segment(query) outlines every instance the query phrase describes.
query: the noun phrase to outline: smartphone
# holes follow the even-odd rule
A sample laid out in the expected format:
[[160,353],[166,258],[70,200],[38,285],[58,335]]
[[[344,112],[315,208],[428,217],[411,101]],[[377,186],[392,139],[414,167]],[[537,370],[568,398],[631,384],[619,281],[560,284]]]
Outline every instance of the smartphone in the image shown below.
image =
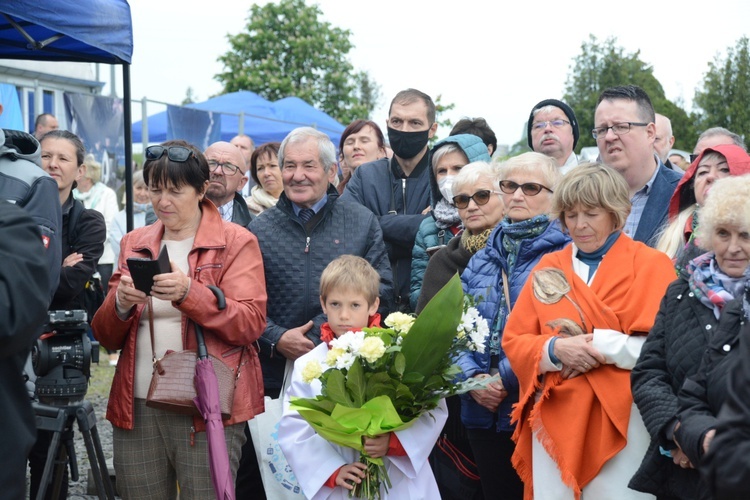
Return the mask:
[[169,257],[166,245],[162,248],[156,260],[145,258],[127,258],[127,263],[135,288],[150,296],[154,282],[154,276],[160,274],[171,272]]

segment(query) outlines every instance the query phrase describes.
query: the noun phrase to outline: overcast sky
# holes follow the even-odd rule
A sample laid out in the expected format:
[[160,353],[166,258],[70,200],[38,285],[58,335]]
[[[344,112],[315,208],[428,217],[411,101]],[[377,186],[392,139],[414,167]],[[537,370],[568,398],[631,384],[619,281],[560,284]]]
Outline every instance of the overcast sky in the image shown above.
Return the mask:
[[[513,144],[525,135],[523,125],[532,106],[544,98],[561,98],[573,58],[580,53],[581,45],[591,33],[602,41],[613,35],[626,52],[640,51],[640,59],[653,66],[655,75],[672,101],[681,101],[690,112],[694,93],[707,69],[707,64],[750,31],[750,2],[738,0],[717,0],[704,3],[632,0],[620,2],[580,1],[492,2],[488,0],[465,0],[447,3],[421,0],[384,0],[365,2],[346,0],[318,0],[325,21],[352,32],[350,58],[356,70],[365,70],[381,86],[381,101],[372,118],[384,129],[389,101],[400,90],[411,86],[457,106],[448,115],[454,122],[465,116],[484,116],[496,133],[500,143]],[[198,8],[182,0],[130,0],[134,29],[134,49],[132,69],[132,96],[178,104],[190,86],[200,102],[222,91],[213,76],[223,70],[216,58],[230,49],[225,35],[239,33],[244,27],[252,3],[235,0],[210,0]],[[446,136],[450,130],[438,130],[438,135]],[[141,117],[137,105],[133,116]]]

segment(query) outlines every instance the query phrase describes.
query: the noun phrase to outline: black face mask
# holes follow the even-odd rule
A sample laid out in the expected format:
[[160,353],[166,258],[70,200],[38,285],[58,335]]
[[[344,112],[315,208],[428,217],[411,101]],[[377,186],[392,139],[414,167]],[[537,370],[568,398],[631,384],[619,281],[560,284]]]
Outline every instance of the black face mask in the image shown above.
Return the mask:
[[387,130],[391,148],[396,156],[405,159],[410,159],[415,157],[427,145],[429,138],[429,129],[423,131],[413,132],[409,132],[399,131],[389,127]]

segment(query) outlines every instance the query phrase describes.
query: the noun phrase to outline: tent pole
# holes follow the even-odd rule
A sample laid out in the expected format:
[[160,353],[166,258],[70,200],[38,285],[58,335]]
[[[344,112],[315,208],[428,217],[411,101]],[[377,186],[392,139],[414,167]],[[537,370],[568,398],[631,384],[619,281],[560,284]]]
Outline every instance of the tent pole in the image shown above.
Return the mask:
[[131,104],[130,71],[130,65],[123,62],[123,99],[124,119],[125,163],[125,182],[126,204],[126,227],[128,232],[132,231],[134,227],[133,216],[134,209],[133,204],[133,178],[132,155],[132,127]]

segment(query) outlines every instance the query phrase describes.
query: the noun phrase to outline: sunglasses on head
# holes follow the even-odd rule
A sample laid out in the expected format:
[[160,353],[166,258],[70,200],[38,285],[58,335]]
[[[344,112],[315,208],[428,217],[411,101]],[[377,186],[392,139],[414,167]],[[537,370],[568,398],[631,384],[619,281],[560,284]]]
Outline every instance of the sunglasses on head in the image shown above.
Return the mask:
[[146,148],[145,155],[147,160],[157,160],[163,156],[166,152],[169,160],[176,162],[185,162],[194,154],[192,150],[186,147],[180,146],[172,146],[168,147],[162,146],[150,146]]
[[553,191],[542,184],[536,183],[529,183],[519,184],[515,182],[507,180],[504,180],[499,183],[501,191],[506,194],[514,194],[518,189],[520,187],[523,193],[528,196],[534,196],[538,194],[543,190],[546,190],[553,194]]
[[479,190],[471,196],[463,194],[452,197],[453,203],[457,208],[462,209],[467,208],[471,200],[474,200],[477,206],[481,206],[488,203],[492,194],[500,194],[499,192],[490,190]]

